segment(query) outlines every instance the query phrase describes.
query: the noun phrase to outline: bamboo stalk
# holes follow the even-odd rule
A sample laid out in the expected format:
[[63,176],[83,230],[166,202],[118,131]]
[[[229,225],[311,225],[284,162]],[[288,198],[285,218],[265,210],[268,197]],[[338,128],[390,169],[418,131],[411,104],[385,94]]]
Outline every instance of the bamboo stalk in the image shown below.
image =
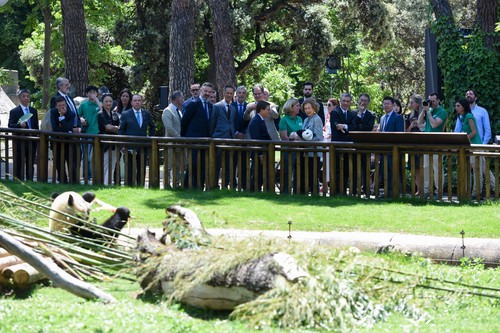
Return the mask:
[[29,248],[18,241],[13,237],[2,231],[0,231],[0,245],[2,246],[10,252],[22,258],[53,281],[54,285],[62,288],[78,296],[89,299],[100,299],[105,302],[114,303],[117,301],[110,295],[91,285],[76,279],[61,269],[54,262],[45,262],[41,256],[33,251]]

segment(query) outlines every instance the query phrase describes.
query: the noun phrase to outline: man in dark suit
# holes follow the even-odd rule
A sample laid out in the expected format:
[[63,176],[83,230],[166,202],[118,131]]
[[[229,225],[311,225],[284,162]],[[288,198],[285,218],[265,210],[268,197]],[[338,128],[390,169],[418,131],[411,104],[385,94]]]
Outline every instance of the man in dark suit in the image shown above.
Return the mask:
[[[118,130],[118,135],[139,136],[146,137],[155,135],[155,125],[149,112],[142,108],[142,96],[136,93],[132,98],[132,109],[123,111],[120,120],[120,124]],[[148,156],[148,148],[128,148],[126,156],[127,169],[127,185],[137,185],[144,186],[146,165]],[[134,163],[135,165],[135,181],[134,178]]]
[[[249,123],[249,121],[245,121],[243,116],[248,104],[246,101],[248,94],[247,88],[244,86],[239,86],[236,90],[236,100],[231,104],[237,109],[237,123],[236,127],[237,131],[235,135],[236,139],[245,139],[245,138]],[[236,157],[235,155],[236,160],[241,160],[241,165],[237,165],[238,172],[237,170],[238,188],[242,189],[246,189],[247,183],[246,175],[247,171],[247,152],[243,151],[239,151]]]
[[[52,145],[55,166],[57,173],[57,180],[61,183],[79,183],[78,170],[78,157],[80,156],[80,152],[76,143],[67,142],[69,138],[67,137],[62,137],[58,140],[55,136]],[[76,114],[68,110],[66,99],[62,96],[57,96],[54,101],[56,106],[50,110],[50,121],[53,132],[69,133],[73,133],[74,125],[74,118]],[[66,169],[68,170],[68,174],[66,173]]]
[[[231,139],[235,139],[237,130],[237,110],[232,103],[234,92],[234,86],[226,86],[224,89],[224,99],[213,106],[212,116],[211,121],[213,130],[212,137],[214,138]],[[224,174],[221,174],[222,182],[222,186],[227,188],[231,182],[231,167],[230,162],[231,158],[234,154],[234,151],[226,149],[224,155],[222,150],[218,148],[216,157],[217,163],[216,180],[218,181],[222,165],[224,162]],[[235,165],[237,165],[233,159],[232,173],[234,178]]]
[[[355,130],[358,131],[373,131],[375,120],[375,114],[367,109],[371,99],[368,94],[360,94],[358,101],[358,106]],[[369,161],[367,164],[367,158],[371,154],[361,154],[361,177],[364,193],[369,198],[371,189],[370,184],[370,177],[366,177],[367,170],[370,166]]]
[[194,83],[190,85],[190,92],[192,96],[184,101],[182,105],[182,111],[184,112],[186,109],[188,104],[198,99],[200,94],[200,84],[196,83]]
[[[256,104],[256,115],[251,119],[248,130],[252,140],[272,140],[270,136],[266,125],[265,120],[270,114],[270,103],[262,100]],[[255,190],[255,178],[256,166],[258,171],[257,185],[257,189],[259,192],[263,184],[263,170],[264,172],[263,164],[266,159],[265,153],[261,151],[257,152],[259,153],[252,152],[251,179],[250,189],[253,191]],[[263,187],[266,189],[266,186]]]
[[[187,105],[181,121],[181,136],[186,137],[211,137],[213,130],[210,122],[212,111],[212,105],[209,101],[210,96],[214,90],[213,85],[209,82],[204,82],[201,88],[201,96],[197,99]],[[185,174],[185,186],[189,186],[189,180],[191,180],[191,185],[194,189],[199,187],[203,190],[205,183],[205,150],[200,150],[200,162],[198,159],[198,150],[193,148],[191,156],[192,175],[189,174],[189,167]],[[200,165],[200,179],[197,178],[198,170],[198,162]]]
[[[378,130],[382,132],[404,132],[404,120],[402,116],[398,113],[394,111],[395,102],[393,98],[389,96],[385,96],[383,100],[383,109],[385,113],[381,118]],[[387,159],[388,161],[388,178],[384,179],[384,160],[382,157],[380,164],[380,169],[381,171],[380,176],[384,182],[384,184],[387,180],[388,196],[392,196],[393,180],[393,175],[395,171],[393,169],[393,155],[389,154]],[[402,168],[396,172],[401,176]],[[400,162],[400,167],[402,164]]]
[[[14,145],[13,149],[14,157],[14,163],[13,168],[14,172],[14,176],[21,180],[33,180],[34,168],[37,146],[36,141],[25,141],[20,139],[21,135],[15,135],[20,138],[13,140]],[[30,91],[26,89],[21,89],[18,93],[20,104],[15,109],[10,110],[8,124],[8,128],[33,129],[39,129],[38,118],[38,111],[34,108],[30,106]],[[31,114],[31,118],[20,122],[20,118],[28,114]]]
[[[299,103],[302,105],[305,99],[312,98],[314,98],[318,104],[319,105],[319,109],[317,113],[318,115],[321,119],[323,123],[324,126],[325,124],[325,116],[323,103],[318,99],[313,96],[314,83],[310,82],[305,82],[303,86],[303,92],[304,96],[299,99]],[[308,117],[307,116],[303,109],[301,108],[298,115],[304,120]]]
[[[356,130],[356,120],[357,116],[355,112],[350,111],[350,107],[352,100],[352,95],[345,93],[340,96],[340,105],[333,110],[330,114],[331,136],[332,137],[331,141],[338,141],[347,142],[352,141],[348,132]],[[336,178],[336,192],[340,194],[346,194],[346,191],[349,185],[349,155],[344,153],[344,160],[342,166],[340,162],[341,158],[341,153],[335,152]],[[353,188],[350,194],[354,193],[357,186],[357,179],[355,175],[353,175]],[[353,173],[356,169],[356,160],[354,155],[352,155],[353,159]],[[343,172],[343,188],[340,187],[341,171]]]
[[56,87],[57,91],[50,101],[50,109],[56,108],[56,97],[60,96],[64,97],[67,105],[67,111],[75,114],[73,126],[73,133],[80,133],[82,125],[79,117],[77,113],[77,108],[73,100],[69,95],[71,85],[68,79],[62,77],[56,78]]

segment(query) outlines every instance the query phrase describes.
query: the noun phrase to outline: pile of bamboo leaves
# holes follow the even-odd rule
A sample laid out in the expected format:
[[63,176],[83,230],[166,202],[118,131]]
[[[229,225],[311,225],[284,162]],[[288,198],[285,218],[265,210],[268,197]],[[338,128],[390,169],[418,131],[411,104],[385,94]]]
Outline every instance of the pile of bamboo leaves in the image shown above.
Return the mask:
[[[135,240],[128,235],[120,234],[120,244],[107,244],[96,242],[92,240],[74,236],[68,233],[59,233],[51,232],[45,227],[38,226],[47,224],[49,215],[51,199],[30,193],[21,196],[5,191],[0,191],[0,229],[19,240],[24,244],[30,247],[36,252],[53,260],[68,273],[81,280],[95,279],[100,280],[106,280],[118,273],[123,268],[128,266],[133,257],[130,250],[135,244]],[[96,224],[90,222],[90,227],[96,232],[102,232],[103,228]],[[81,220],[82,223],[88,224],[89,222]]]

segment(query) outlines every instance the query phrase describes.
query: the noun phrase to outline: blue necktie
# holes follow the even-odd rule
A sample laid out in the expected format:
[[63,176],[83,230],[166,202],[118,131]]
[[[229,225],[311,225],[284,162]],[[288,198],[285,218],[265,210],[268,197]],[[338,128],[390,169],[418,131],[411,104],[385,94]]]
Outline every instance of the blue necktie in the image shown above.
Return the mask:
[[206,101],[204,101],[204,107],[206,112],[207,118],[208,119],[210,119],[209,115],[208,102]]
[[139,111],[135,111],[138,124],[139,124],[139,127],[142,127],[141,114],[141,112]]
[[[31,129],[31,127],[32,129],[30,120],[29,118],[26,122],[27,125],[29,129]],[[24,113],[27,114],[31,113],[30,112],[28,107],[24,108],[22,109],[24,109]]]

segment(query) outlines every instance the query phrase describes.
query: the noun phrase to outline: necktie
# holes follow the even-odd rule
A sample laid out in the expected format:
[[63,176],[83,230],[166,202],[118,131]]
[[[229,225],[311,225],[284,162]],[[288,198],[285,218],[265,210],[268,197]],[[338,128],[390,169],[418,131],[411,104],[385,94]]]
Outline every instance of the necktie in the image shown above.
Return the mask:
[[139,127],[142,127],[141,114],[141,112],[139,111],[134,112],[136,113],[137,123],[138,121]]
[[227,113],[227,119],[230,120],[230,106],[228,103],[227,106],[226,115]]
[[383,131],[386,131],[386,128],[390,117],[391,116],[387,115],[386,116],[384,124]]
[[240,115],[243,115],[244,111],[243,108],[243,104],[239,104],[239,111]]
[[208,119],[210,118],[209,115],[208,102],[206,101],[204,101],[204,107],[206,112],[207,118]]
[[[31,127],[32,129],[30,120],[29,118],[26,122],[27,125],[29,129],[31,129]],[[25,114],[29,114],[30,112],[28,107],[26,107],[25,109],[24,107],[24,112]]]
[[182,118],[182,110],[181,109],[177,109],[177,114],[180,121]]
[[78,125],[78,115],[74,105],[69,98],[68,95],[65,95],[65,98],[68,105],[70,109],[75,115],[74,123],[74,127],[77,127]]

